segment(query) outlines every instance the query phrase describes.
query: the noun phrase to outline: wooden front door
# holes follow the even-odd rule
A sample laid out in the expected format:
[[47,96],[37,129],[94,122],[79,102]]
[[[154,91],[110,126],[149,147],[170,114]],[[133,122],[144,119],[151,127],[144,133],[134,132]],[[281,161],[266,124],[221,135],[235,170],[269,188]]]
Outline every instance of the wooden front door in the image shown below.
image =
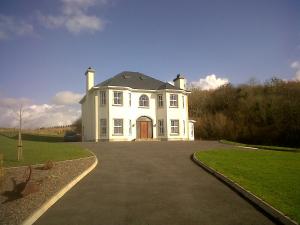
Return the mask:
[[140,124],[140,138],[143,139],[147,139],[148,137],[148,123],[150,122],[145,121],[141,121]]

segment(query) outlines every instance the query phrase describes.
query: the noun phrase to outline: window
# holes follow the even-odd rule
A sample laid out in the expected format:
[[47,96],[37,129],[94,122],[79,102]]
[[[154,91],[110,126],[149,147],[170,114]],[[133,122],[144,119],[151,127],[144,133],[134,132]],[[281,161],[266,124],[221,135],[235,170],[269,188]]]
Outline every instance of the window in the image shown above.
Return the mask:
[[114,135],[123,135],[123,119],[114,119]]
[[129,121],[129,134],[131,137],[132,133],[132,124],[130,119]]
[[107,128],[107,120],[105,119],[100,119],[100,136],[106,136]]
[[158,120],[158,132],[159,136],[163,136],[164,134],[164,120],[160,119],[162,120]]
[[131,93],[129,93],[129,106],[131,106]]
[[163,107],[163,95],[158,95],[158,107]]
[[149,105],[149,99],[147,95],[141,95],[141,97],[139,99],[139,106],[144,107],[148,107]]
[[182,98],[182,106],[184,109],[185,101],[184,103],[185,100],[183,95]]
[[116,105],[122,105],[123,103],[123,93],[122,92],[114,91],[114,99],[113,104]]
[[183,120],[183,133],[185,136],[185,120]]
[[179,120],[171,120],[171,134],[179,134]]
[[100,105],[105,105],[106,103],[106,92],[104,91],[100,91]]
[[176,94],[170,94],[170,106],[173,107],[178,107],[178,95]]

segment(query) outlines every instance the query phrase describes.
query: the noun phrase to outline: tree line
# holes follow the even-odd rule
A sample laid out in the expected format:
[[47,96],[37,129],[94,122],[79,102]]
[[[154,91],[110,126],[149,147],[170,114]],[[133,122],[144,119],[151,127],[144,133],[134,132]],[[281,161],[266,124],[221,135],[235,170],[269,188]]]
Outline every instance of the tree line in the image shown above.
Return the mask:
[[254,82],[237,86],[230,84],[225,85],[215,90],[202,90],[193,88],[189,97],[189,111],[190,117],[196,120],[195,127],[195,137],[199,139],[224,139],[251,144],[278,145],[296,147],[300,147],[300,82],[294,81],[284,81],[276,78],[272,78],[263,84],[259,84]]

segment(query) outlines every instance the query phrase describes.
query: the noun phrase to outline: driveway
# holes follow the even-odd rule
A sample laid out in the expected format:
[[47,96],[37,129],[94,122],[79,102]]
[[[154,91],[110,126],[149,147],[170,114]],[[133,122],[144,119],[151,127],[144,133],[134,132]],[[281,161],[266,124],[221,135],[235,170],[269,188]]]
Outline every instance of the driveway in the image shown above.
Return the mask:
[[156,142],[129,142],[107,143],[83,143],[82,145],[92,150],[98,156],[99,164],[93,171],[66,194],[39,219],[35,224],[56,224],[121,225],[209,225],[216,224],[227,225],[254,225],[273,224],[270,220],[258,211],[246,201],[218,180],[191,161],[190,157],[193,152],[213,147],[227,147],[217,142],[204,141],[186,142]]

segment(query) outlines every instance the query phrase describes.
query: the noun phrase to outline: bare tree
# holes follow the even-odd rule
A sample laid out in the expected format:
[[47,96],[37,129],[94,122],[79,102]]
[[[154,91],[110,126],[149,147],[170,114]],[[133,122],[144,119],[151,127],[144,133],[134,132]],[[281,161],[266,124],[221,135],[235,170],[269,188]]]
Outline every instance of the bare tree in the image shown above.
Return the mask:
[[22,135],[22,123],[23,111],[23,107],[21,104],[20,107],[17,114],[18,114],[19,126],[18,133],[18,137],[17,154],[17,160],[19,161],[23,159],[23,152]]

